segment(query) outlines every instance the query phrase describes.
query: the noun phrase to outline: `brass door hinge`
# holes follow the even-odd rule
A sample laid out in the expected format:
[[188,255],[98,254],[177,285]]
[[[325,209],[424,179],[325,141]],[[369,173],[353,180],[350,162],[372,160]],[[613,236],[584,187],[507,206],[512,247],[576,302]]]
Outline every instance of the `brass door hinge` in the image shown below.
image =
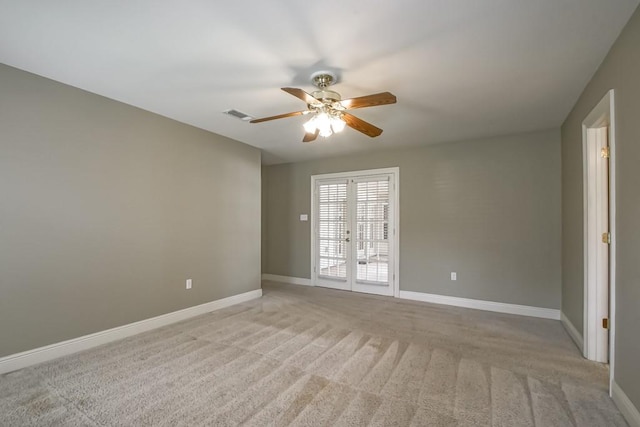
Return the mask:
[[604,232],[606,233],[602,233],[602,242],[606,244],[610,244],[611,242],[611,234],[608,232]]
[[610,157],[610,153],[609,148],[608,146],[601,148],[601,157],[605,159],[607,159]]
[[602,321],[602,327],[605,329],[609,329],[609,325],[608,318],[603,318]]

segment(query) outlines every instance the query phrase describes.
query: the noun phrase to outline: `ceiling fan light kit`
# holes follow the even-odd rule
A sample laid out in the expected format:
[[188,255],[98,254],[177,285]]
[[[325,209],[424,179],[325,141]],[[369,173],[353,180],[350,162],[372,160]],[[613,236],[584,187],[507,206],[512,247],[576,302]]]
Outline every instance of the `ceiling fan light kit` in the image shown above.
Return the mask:
[[304,124],[305,134],[302,142],[313,142],[318,136],[327,137],[335,133],[341,132],[346,125],[371,137],[376,137],[382,133],[382,129],[378,128],[373,125],[345,111],[351,109],[390,104],[396,103],[396,98],[393,94],[386,92],[355,98],[343,100],[340,94],[327,88],[338,81],[336,74],[330,71],[319,71],[311,74],[311,82],[319,89],[310,94],[301,89],[293,88],[282,88],[282,90],[302,100],[307,103],[307,110],[282,114],[258,119],[251,120],[250,123],[259,123],[276,119],[306,114],[313,114],[312,118]]
[[326,137],[330,136],[334,133],[338,133],[345,129],[346,124],[338,114],[325,112],[318,112],[307,122],[303,126],[306,132],[312,134],[318,131],[319,136]]

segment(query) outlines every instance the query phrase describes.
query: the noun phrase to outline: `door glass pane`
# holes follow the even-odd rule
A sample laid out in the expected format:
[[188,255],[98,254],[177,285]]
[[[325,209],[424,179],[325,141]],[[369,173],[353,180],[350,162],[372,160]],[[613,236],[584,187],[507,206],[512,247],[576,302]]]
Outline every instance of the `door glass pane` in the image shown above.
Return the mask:
[[340,183],[322,184],[318,186],[318,229],[317,233],[318,249],[318,258],[319,275],[323,277],[342,279],[346,279],[347,275],[346,265],[348,256],[346,244],[347,232],[347,182]]
[[357,272],[356,280],[363,282],[373,282],[383,284],[388,284],[389,246],[389,179],[382,179],[368,182],[358,182],[356,190],[356,226]]

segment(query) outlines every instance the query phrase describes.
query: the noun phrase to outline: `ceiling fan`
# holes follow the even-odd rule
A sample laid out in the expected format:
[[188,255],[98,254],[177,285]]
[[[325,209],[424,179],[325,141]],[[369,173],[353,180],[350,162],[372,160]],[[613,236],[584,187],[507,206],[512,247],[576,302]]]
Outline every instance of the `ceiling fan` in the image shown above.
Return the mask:
[[319,71],[311,75],[311,81],[319,89],[310,94],[301,89],[285,87],[282,90],[304,101],[309,109],[251,120],[250,123],[258,123],[283,118],[309,114],[313,114],[313,118],[304,124],[305,132],[303,142],[312,142],[319,136],[327,137],[344,129],[345,125],[371,137],[375,137],[383,133],[381,129],[345,111],[348,110],[396,103],[396,98],[393,94],[386,92],[342,100],[340,94],[327,88],[337,81],[336,74],[330,71]]

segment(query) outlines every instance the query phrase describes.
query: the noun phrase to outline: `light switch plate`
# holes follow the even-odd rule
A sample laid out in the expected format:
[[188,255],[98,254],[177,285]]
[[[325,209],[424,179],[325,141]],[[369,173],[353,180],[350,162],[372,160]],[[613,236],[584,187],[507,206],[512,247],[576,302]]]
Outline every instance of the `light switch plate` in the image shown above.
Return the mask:
[[456,281],[457,279],[457,273],[455,272],[451,272],[451,279],[452,281]]
[[300,221],[305,222],[303,221],[308,221],[308,214],[300,214]]

